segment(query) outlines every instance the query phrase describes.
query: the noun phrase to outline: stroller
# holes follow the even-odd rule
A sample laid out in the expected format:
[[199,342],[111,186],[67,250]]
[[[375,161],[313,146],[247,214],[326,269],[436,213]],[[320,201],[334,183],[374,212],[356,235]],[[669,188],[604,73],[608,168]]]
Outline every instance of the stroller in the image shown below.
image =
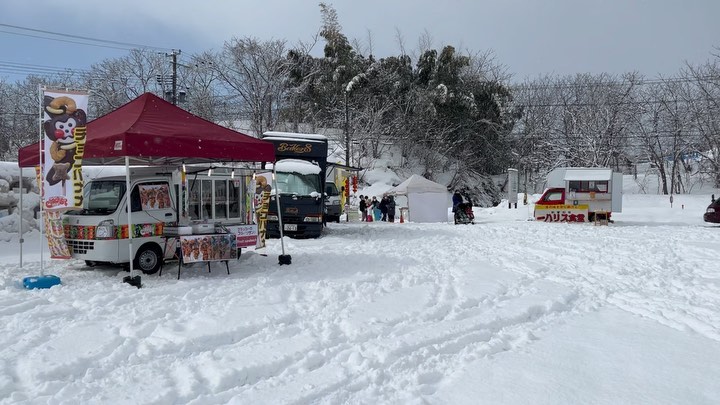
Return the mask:
[[456,206],[454,213],[454,220],[455,224],[475,224],[474,219],[474,214],[472,209],[472,205],[469,203],[461,203]]

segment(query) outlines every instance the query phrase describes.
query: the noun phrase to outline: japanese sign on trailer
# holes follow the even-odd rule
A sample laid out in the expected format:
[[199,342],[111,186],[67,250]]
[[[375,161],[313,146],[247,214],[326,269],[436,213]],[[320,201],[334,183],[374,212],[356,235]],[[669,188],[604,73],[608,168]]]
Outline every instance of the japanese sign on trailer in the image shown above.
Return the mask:
[[586,222],[588,215],[588,205],[537,205],[535,208],[535,219],[539,221],[550,222]]

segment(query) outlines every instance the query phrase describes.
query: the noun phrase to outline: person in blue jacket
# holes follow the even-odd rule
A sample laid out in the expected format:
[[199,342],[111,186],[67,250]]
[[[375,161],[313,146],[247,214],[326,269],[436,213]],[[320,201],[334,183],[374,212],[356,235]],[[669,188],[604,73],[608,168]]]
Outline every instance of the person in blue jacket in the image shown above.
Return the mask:
[[381,212],[381,221],[387,221],[387,215],[388,211],[387,206],[387,197],[383,196],[380,201],[380,202],[378,206]]

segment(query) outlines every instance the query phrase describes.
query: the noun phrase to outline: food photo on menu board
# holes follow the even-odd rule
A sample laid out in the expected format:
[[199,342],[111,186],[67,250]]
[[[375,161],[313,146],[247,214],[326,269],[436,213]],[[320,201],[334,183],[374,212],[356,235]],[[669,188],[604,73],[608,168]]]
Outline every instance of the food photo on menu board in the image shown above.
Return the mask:
[[149,210],[170,208],[170,199],[168,185],[166,184],[162,184],[160,185],[139,185],[139,190],[142,210]]
[[233,259],[237,253],[236,234],[224,234],[222,235],[189,235],[181,237],[181,249],[184,263],[189,263],[201,261],[224,260]]

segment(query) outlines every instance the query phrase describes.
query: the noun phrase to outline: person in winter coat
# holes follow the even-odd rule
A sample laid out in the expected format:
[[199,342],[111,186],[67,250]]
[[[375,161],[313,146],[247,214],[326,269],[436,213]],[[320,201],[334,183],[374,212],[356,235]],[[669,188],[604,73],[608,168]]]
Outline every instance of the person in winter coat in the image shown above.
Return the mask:
[[463,198],[460,192],[459,191],[455,191],[452,197],[452,203],[453,205],[452,212],[456,212],[458,205],[462,203],[463,202]]
[[387,197],[383,196],[380,201],[379,205],[378,206],[381,212],[381,221],[387,221],[387,215],[388,211],[387,206]]
[[367,217],[367,205],[366,200],[363,195],[360,195],[359,210],[360,208],[361,214],[361,221],[366,221]]
[[387,204],[386,202],[387,210],[387,221],[393,223],[395,220],[395,216],[396,204],[392,195],[388,196],[387,197]]

